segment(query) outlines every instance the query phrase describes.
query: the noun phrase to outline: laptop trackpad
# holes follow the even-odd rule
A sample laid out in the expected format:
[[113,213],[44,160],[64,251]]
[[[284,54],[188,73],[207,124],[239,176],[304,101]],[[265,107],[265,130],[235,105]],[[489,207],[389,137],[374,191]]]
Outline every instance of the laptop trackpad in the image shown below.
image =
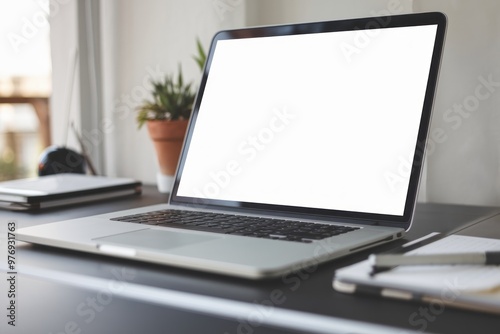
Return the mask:
[[151,249],[164,250],[202,243],[220,238],[220,237],[216,235],[212,236],[173,232],[169,231],[150,229],[145,229],[126,233],[93,239],[95,241],[100,245],[107,245],[107,244],[133,248]]

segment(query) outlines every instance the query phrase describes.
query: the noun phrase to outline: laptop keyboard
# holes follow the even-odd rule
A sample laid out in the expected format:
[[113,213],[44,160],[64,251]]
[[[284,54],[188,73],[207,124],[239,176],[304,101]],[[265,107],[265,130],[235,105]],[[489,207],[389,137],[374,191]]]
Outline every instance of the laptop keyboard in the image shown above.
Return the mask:
[[344,226],[305,222],[277,219],[257,217],[252,217],[226,214],[176,210],[160,210],[144,213],[113,218],[110,220],[167,227],[234,235],[308,243],[357,230],[359,227]]

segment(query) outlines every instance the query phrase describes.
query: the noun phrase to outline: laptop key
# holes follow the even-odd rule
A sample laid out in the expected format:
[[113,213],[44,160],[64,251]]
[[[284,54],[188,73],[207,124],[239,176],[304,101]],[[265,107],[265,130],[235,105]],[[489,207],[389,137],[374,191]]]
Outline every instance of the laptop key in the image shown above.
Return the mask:
[[181,229],[197,231],[201,231],[217,233],[221,233],[221,234],[225,233],[225,230],[212,227],[194,226],[180,224],[168,223],[161,223],[155,226],[168,227],[177,228]]
[[[135,222],[136,223],[138,223],[148,225],[156,225],[159,223],[155,221],[153,221],[141,220],[143,221],[139,221]],[[134,221],[128,221],[126,222],[130,222],[134,223],[134,222]]]

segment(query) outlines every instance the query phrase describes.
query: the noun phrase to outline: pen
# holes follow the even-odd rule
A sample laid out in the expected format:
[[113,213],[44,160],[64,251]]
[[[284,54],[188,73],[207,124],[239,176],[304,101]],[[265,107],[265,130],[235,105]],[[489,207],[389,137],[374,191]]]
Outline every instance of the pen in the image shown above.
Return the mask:
[[381,255],[370,255],[369,259],[372,265],[372,275],[388,270],[396,266],[429,265],[496,265],[500,264],[500,251],[486,251],[488,252],[465,253],[441,254],[408,255],[387,254]]

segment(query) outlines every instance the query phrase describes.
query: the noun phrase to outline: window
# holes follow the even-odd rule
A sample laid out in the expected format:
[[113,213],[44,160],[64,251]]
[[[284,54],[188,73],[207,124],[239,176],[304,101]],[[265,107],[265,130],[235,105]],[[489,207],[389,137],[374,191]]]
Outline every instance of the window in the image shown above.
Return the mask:
[[38,157],[41,151],[50,144],[50,132],[48,120],[49,109],[48,104],[51,87],[51,68],[48,18],[49,14],[48,1],[17,0],[17,1],[0,0],[0,47],[2,51],[0,57],[0,180],[4,180],[32,176],[36,175]]

